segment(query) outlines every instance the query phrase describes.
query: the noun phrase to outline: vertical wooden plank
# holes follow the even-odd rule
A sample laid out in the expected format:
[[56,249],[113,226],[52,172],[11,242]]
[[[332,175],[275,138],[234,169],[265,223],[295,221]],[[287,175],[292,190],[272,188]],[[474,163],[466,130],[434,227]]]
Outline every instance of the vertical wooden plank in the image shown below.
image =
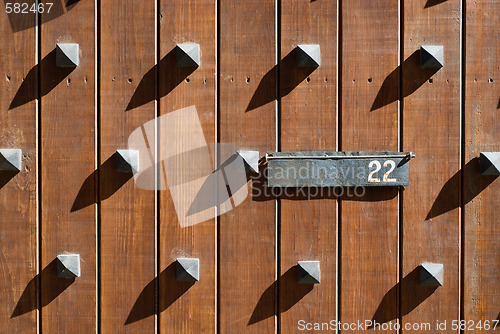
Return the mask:
[[[0,170],[0,209],[2,216],[0,223],[0,295],[2,302],[0,308],[0,319],[2,330],[8,333],[32,333],[36,331],[37,323],[36,305],[38,289],[37,260],[37,146],[37,118],[36,105],[38,81],[38,67],[36,63],[36,39],[35,14],[7,14],[3,6],[0,18],[0,28],[2,39],[0,50],[2,57],[0,64],[0,148],[18,148],[23,150],[22,171],[17,174]],[[24,24],[30,28],[18,32],[15,28],[19,24]]]
[[[155,1],[127,0],[129,1],[102,1],[100,6],[101,10],[100,95],[100,158],[99,177],[101,206],[100,211],[100,294],[101,304],[100,313],[102,333],[154,333],[155,329],[155,253],[155,189],[141,189],[134,181],[132,173],[116,172],[116,149],[128,149],[128,139],[133,131],[147,122],[155,118],[154,94],[156,85],[155,46],[156,42]],[[144,85],[152,94],[153,98],[140,105],[129,106],[129,101],[136,101]],[[138,154],[148,154],[142,151]]]
[[[73,5],[76,7],[57,19],[46,22],[42,13],[41,23],[41,95],[41,180],[41,224],[42,250],[41,262],[43,268],[48,268],[47,276],[42,276],[41,285],[41,299],[43,308],[41,314],[41,331],[50,333],[96,332],[96,216],[94,203],[79,210],[72,210],[83,181],[93,173],[96,167],[95,148],[95,39],[95,3],[91,1],[83,1]],[[74,279],[61,279],[57,278],[55,257],[65,252],[81,254],[81,277]],[[57,42],[67,42],[78,43],[80,48],[80,65],[75,68],[58,68],[55,64],[55,47]],[[91,187],[85,196],[95,199],[95,188]]]
[[[281,110],[280,119],[281,139],[281,151],[316,150],[337,150],[336,88],[337,56],[336,44],[337,36],[337,1],[306,2],[302,1],[289,1],[281,4],[281,47],[280,84]],[[285,333],[295,332],[303,326],[299,319],[306,323],[329,322],[336,319],[337,305],[336,287],[337,283],[336,261],[337,257],[337,204],[335,199],[321,199],[321,192],[326,193],[327,189],[304,189],[311,198],[293,198],[300,193],[290,193],[291,199],[280,199],[281,210],[280,231],[280,280],[279,291],[280,332]],[[294,57],[290,56],[297,44],[319,44],[321,49],[321,66],[315,70],[297,68]],[[321,284],[313,286],[298,284],[296,267],[298,260],[320,260]]]
[[[465,206],[464,219],[465,228],[464,251],[464,320],[473,320],[476,324],[481,321],[500,320],[500,299],[498,288],[500,281],[498,266],[500,259],[500,247],[498,243],[500,232],[499,221],[500,207],[498,196],[500,184],[495,176],[479,176],[478,158],[481,152],[498,152],[500,137],[496,120],[500,106],[500,85],[500,74],[498,63],[500,48],[500,38],[497,32],[500,28],[500,2],[491,0],[467,1],[465,29],[466,29],[465,88],[465,113],[464,118],[465,134],[465,158],[463,202]],[[478,327],[474,330],[467,330],[468,333],[486,333],[492,331]]]
[[[170,174],[169,168],[178,168],[174,173],[185,176],[191,175],[189,171],[203,167],[196,165],[199,160],[182,164],[182,157],[190,156],[194,151],[183,152],[181,148],[189,145],[199,133],[195,133],[196,124],[200,124],[206,144],[215,143],[216,49],[216,5],[214,0],[198,0],[187,2],[180,0],[172,1],[160,0],[160,42],[159,79],[160,115],[163,119],[159,123],[160,152],[172,149],[177,151],[178,165],[174,165],[168,160],[162,161],[160,168],[160,175]],[[183,223],[184,217],[178,217],[172,196],[179,196],[178,191],[173,195],[168,191],[161,191],[159,197],[160,223],[159,246],[160,250],[159,281],[159,332],[164,333],[215,333],[216,281],[215,257],[216,247],[216,230],[215,217],[188,226]],[[201,63],[200,67],[177,67],[175,45],[181,43],[195,43],[200,45]],[[200,279],[197,283],[177,281],[175,262],[178,257],[198,258],[200,262]],[[169,115],[179,115],[178,109],[194,106],[198,112],[194,118],[182,117],[173,126],[176,132],[169,133],[163,120]],[[169,187],[177,186],[176,180],[166,179]],[[165,159],[162,152],[159,159]]]
[[[405,327],[409,325],[430,323],[434,331],[437,321],[448,323],[447,333],[456,332],[451,329],[451,321],[459,319],[460,214],[459,209],[460,187],[461,107],[460,102],[461,70],[461,5],[459,0],[451,0],[430,6],[427,0],[415,1],[404,1],[404,30],[403,99],[403,148],[416,154],[417,158],[411,161],[410,170],[410,185],[403,193],[403,243],[402,247],[403,257],[402,272],[408,279],[402,281],[401,293],[403,332],[413,334],[413,330]],[[444,286],[439,288],[419,286],[419,275],[411,275],[424,261],[444,264]],[[444,67],[440,69],[420,69],[420,45],[444,45]]]
[[[342,1],[342,73],[341,150],[346,151],[377,150],[382,151],[398,151],[398,141],[399,55],[399,9],[397,0],[366,1],[362,0]],[[344,323],[355,323],[373,320],[379,323],[396,322],[399,316],[397,300],[398,260],[398,192],[396,188],[386,188],[380,189],[367,188],[364,196],[346,196],[341,203],[341,245],[340,320]],[[395,330],[383,330],[377,327],[377,333],[395,333]],[[357,332],[342,329],[342,332]]]
[[[220,143],[232,143],[243,149],[258,150],[262,156],[264,152],[276,149],[276,97],[277,75],[276,66],[275,1],[271,0],[229,1],[223,0],[219,2],[220,14],[220,70],[219,115]],[[250,196],[234,209],[220,217],[219,236],[219,317],[220,333],[275,333],[276,275],[275,241],[276,235],[275,200],[259,201]],[[262,183],[261,179],[250,181]],[[253,188],[260,185],[250,183]]]

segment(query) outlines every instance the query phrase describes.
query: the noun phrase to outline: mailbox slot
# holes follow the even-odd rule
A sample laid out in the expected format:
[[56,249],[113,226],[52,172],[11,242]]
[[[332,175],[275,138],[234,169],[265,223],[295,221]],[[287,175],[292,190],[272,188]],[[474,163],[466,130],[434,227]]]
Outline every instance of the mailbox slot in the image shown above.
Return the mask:
[[415,156],[410,152],[341,152],[319,151],[303,151],[299,152],[270,152],[266,154],[268,187],[352,187],[361,186],[370,187],[407,186],[409,182],[409,161]]

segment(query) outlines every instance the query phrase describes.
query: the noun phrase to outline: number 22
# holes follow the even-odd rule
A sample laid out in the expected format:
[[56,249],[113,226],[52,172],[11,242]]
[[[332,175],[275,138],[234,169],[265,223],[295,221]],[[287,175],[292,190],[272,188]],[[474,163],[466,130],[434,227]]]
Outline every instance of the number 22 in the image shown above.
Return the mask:
[[[369,163],[369,168],[375,167],[375,170],[371,171],[369,174],[368,178],[368,182],[372,182],[377,183],[381,182],[379,178],[374,178],[373,175],[379,171],[382,167],[380,162],[375,160],[374,160]],[[388,160],[384,162],[384,167],[389,167],[390,165],[390,169],[384,174],[383,178],[383,182],[396,182],[398,181],[394,178],[389,178],[389,175],[393,172],[396,167],[396,163],[392,160]]]

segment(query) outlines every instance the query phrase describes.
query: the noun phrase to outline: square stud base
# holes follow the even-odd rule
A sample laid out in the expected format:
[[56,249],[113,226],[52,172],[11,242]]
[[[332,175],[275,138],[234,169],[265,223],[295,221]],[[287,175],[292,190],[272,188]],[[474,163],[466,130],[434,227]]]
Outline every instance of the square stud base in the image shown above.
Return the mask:
[[298,261],[298,267],[299,275],[298,279],[300,284],[319,284],[321,280],[320,273],[320,261]]
[[77,67],[79,64],[79,45],[76,43],[56,43],[56,66],[61,67]]
[[57,256],[57,267],[58,277],[63,278],[71,278],[80,277],[80,254],[62,254]]
[[443,46],[425,45],[421,46],[420,53],[420,65],[422,69],[429,68],[440,68],[444,66],[444,51]]
[[420,282],[421,286],[427,286],[438,287],[443,285],[443,265],[436,263],[422,263],[420,267]]
[[296,47],[297,61],[297,66],[302,67],[319,67],[321,64],[321,58],[320,45],[314,44],[301,44]]
[[0,149],[0,170],[7,171],[20,171],[22,167],[22,149]]
[[180,67],[199,67],[201,63],[201,55],[200,48],[199,44],[191,43],[183,43],[181,44],[177,44],[176,48],[177,66]]
[[499,176],[500,174],[500,152],[481,152],[480,155],[480,171],[482,175],[488,175]]
[[189,281],[193,282],[195,281],[199,281],[199,258],[177,258],[176,260],[177,264],[176,268],[177,280],[182,281]]
[[116,150],[116,170],[120,172],[127,173],[137,173],[139,170],[139,150]]

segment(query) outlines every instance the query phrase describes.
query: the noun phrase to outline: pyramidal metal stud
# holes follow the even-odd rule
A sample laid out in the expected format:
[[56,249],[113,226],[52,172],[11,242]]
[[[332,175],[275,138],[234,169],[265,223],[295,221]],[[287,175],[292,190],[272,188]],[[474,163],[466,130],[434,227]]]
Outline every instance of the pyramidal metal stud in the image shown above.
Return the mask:
[[300,284],[316,284],[320,283],[320,261],[298,261],[298,267],[299,275],[298,279]]
[[201,63],[201,55],[200,48],[199,44],[191,43],[184,43],[180,44],[177,44],[176,48],[176,52],[177,66],[180,67],[199,67]]
[[244,161],[245,165],[245,167],[249,172],[258,174],[259,172],[259,151],[239,150],[238,149],[238,154],[241,156]]
[[79,45],[76,43],[56,43],[56,65],[59,67],[77,67],[79,64]]
[[177,258],[176,261],[177,262],[176,271],[177,280],[182,281],[199,281],[199,258]]
[[63,278],[69,278],[80,277],[80,254],[62,254],[57,256],[57,267],[58,277]]
[[480,155],[480,171],[482,175],[496,175],[496,176],[500,175],[500,152],[481,152]]
[[321,64],[321,58],[320,45],[314,44],[301,44],[296,46],[297,58],[297,66],[302,67],[319,67]]
[[431,263],[422,263],[420,267],[420,284],[423,286],[428,286],[437,287],[443,285],[443,264]]
[[420,64],[421,68],[440,68],[444,66],[444,51],[443,46],[423,45],[420,50]]
[[122,172],[133,173],[137,173],[139,170],[139,150],[116,150],[116,170]]
[[9,171],[20,171],[22,167],[22,149],[0,149],[0,170]]

